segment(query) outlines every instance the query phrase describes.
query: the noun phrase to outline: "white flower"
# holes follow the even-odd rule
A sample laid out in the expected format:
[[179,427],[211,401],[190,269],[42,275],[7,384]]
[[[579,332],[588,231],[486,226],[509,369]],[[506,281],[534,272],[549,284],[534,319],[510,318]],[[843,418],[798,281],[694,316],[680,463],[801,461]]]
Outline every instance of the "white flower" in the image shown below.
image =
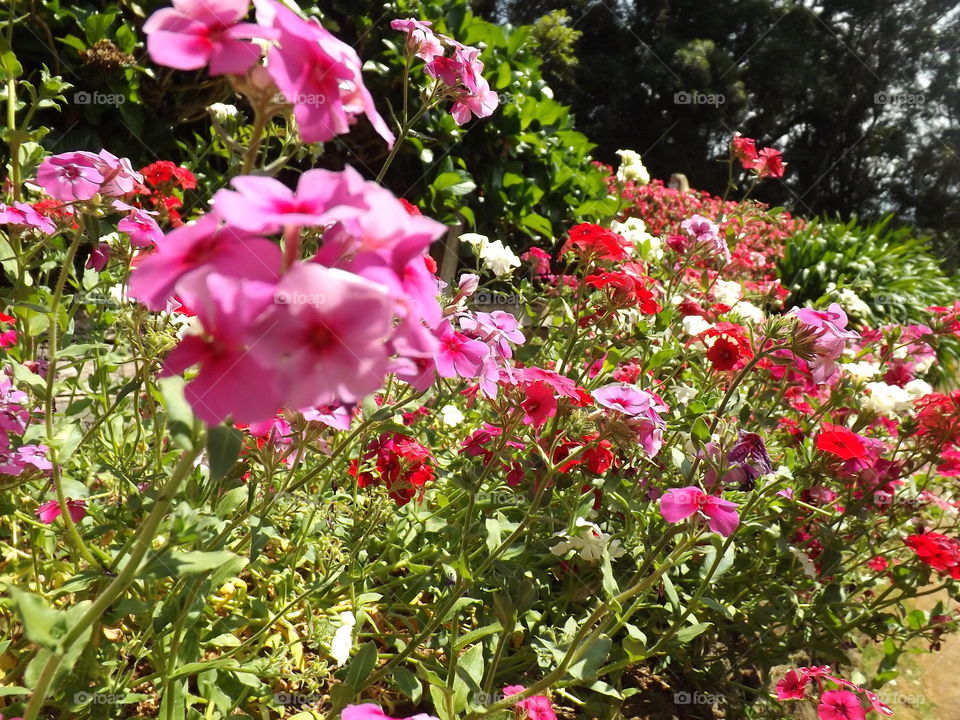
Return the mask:
[[848,288],[842,288],[838,294],[838,303],[841,304],[848,313],[854,315],[861,317],[867,317],[872,316],[872,312],[869,306],[853,291]]
[[574,536],[559,543],[551,548],[552,553],[559,556],[573,549],[585,560],[589,562],[597,562],[602,559],[605,550],[607,550],[610,558],[616,558],[623,555],[624,551],[620,546],[620,540],[612,540],[610,535],[601,531],[598,526],[582,518],[578,518],[576,522],[577,527],[582,528]]
[[617,178],[621,183],[631,180],[642,185],[649,183],[650,179],[649,173],[642,162],[641,156],[636,152],[632,150],[618,150],[617,153],[621,159],[621,163],[617,171]]
[[207,108],[211,112],[218,122],[222,123],[226,123],[238,116],[238,111],[237,107],[231,104],[218,103],[214,103]]
[[733,307],[731,312],[739,316],[744,319],[759,323],[765,320],[765,315],[762,309],[754,305],[748,301],[738,301]]
[[493,272],[498,277],[512,273],[513,269],[520,267],[521,263],[520,258],[508,247],[504,246],[502,242],[498,240],[489,243],[480,247],[479,256],[485,266]]
[[714,285],[713,292],[716,302],[730,306],[736,304],[742,296],[742,286],[737,282],[718,279]]
[[918,378],[907,382],[903,389],[915,400],[933,392],[933,387],[924,380]]
[[936,355],[929,355],[915,362],[914,370],[919,374],[924,374],[930,369],[936,360]]
[[684,332],[688,335],[693,336],[698,335],[712,327],[712,324],[708,322],[702,317],[698,315],[688,315],[683,318],[681,322]]
[[653,262],[660,260],[663,256],[662,244],[660,240],[649,233],[643,220],[635,217],[630,217],[621,222],[615,221],[611,223],[610,229],[624,237],[627,241],[633,245],[637,254],[646,261]]
[[880,369],[879,365],[870,362],[862,361],[842,364],[841,369],[845,371],[851,376],[859,380],[869,380],[876,377],[880,374]]
[[866,407],[881,415],[897,415],[909,411],[912,407],[912,397],[904,388],[880,382],[867,383],[866,388],[870,391],[869,395],[863,398],[863,402]]
[[461,242],[464,242],[477,247],[480,248],[484,247],[489,241],[489,237],[485,235],[470,232],[461,234],[459,238]]
[[448,404],[441,408],[440,413],[441,422],[448,427],[454,427],[462,423],[464,419],[464,414],[454,405]]
[[684,405],[688,403],[697,396],[698,392],[695,388],[683,384],[674,388],[674,396],[679,403]]
[[330,653],[338,665],[344,665],[349,659],[350,655],[350,651],[353,645],[353,630],[356,624],[356,619],[352,612],[348,611],[344,611],[340,615],[341,624],[337,629],[330,643]]

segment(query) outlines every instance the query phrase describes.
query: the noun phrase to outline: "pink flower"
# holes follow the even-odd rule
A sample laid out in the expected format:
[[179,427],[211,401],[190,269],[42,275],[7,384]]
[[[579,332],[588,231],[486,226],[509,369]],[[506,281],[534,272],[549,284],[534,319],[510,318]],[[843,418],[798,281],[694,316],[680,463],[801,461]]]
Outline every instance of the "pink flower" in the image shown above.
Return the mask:
[[329,224],[334,221],[356,216],[369,208],[365,194],[367,184],[356,170],[348,166],[342,173],[319,169],[309,170],[301,175],[295,192],[274,178],[261,176],[236,176],[231,183],[236,190],[221,189],[213,196],[213,211],[230,225],[249,232],[260,233],[274,233],[282,229]]
[[391,28],[406,34],[408,52],[428,63],[438,56],[442,56],[444,52],[442,44],[432,30],[430,22],[411,19],[394,19],[391,23]]
[[134,171],[128,158],[119,158],[103,148],[98,154],[97,167],[104,179],[98,191],[102,194],[115,197],[126,195],[134,190],[136,183],[143,183],[143,177],[141,173]]
[[377,111],[370,93],[363,84],[360,59],[353,48],[337,39],[314,19],[306,20],[279,3],[272,1],[268,5],[273,12],[273,23],[279,34],[279,46],[269,50],[267,70],[288,102],[292,102],[301,137],[305,142],[325,142],[340,134],[348,132],[357,115],[365,114],[378,134],[392,147],[395,138]]
[[846,329],[847,317],[839,304],[833,302],[825,312],[807,308],[794,308],[793,312],[802,324],[816,331],[816,341],[813,349],[814,357],[808,361],[814,383],[821,384],[828,382],[836,371],[836,361],[842,354],[847,340],[859,338],[859,334],[854,331]]
[[250,327],[259,314],[274,300],[274,284],[266,282],[230,277],[215,272],[201,271],[189,274],[179,283],[177,290],[182,300],[199,318],[204,331],[202,335],[187,335],[167,357],[164,366],[164,374],[178,374],[195,364],[200,366],[199,373],[186,385],[185,396],[199,418],[210,425],[216,425],[228,417],[239,423],[255,423],[273,417],[283,401],[274,383],[275,373],[268,365],[261,364],[251,351],[261,339],[254,335],[253,348],[248,336]]
[[832,690],[822,693],[818,707],[818,716],[820,720],[865,720],[865,712],[858,698],[854,693],[844,690]]
[[790,670],[785,675],[777,684],[776,687],[778,700],[797,699],[801,699],[804,697],[806,686],[809,680],[809,675],[799,673],[795,670]]
[[512,358],[512,349],[510,343],[521,344],[525,341],[525,336],[519,329],[519,322],[512,314],[502,311],[495,311],[491,313],[479,312],[461,317],[460,324],[462,329],[497,349],[501,357]]
[[[61,510],[57,500],[51,500],[42,504],[36,509],[36,513],[41,522],[48,525],[53,523],[61,514]],[[86,516],[86,502],[83,500],[78,500],[66,499],[67,508],[71,518],[75,523],[79,522]]]
[[53,221],[39,213],[29,204],[21,202],[16,202],[10,206],[0,203],[0,223],[32,227],[41,231],[49,236],[55,232],[56,227]]
[[462,333],[455,331],[448,321],[444,321],[439,328],[437,334],[440,341],[440,348],[435,358],[436,370],[441,377],[448,378],[458,377],[469,378],[476,377],[480,374],[484,359],[488,353],[488,347],[482,342],[471,339]]
[[353,414],[350,409],[340,404],[334,404],[321,406],[314,408],[301,409],[301,413],[306,421],[311,422],[319,422],[339,430],[349,430],[352,424]]
[[696,487],[690,486],[682,488],[671,488],[660,499],[660,511],[665,520],[671,523],[677,523],[699,511],[708,518],[708,524],[711,530],[727,538],[739,526],[739,517],[736,511],[736,504],[718,497],[708,495]]
[[207,266],[225,274],[265,281],[275,280],[280,266],[280,250],[275,244],[263,238],[246,234],[228,227],[220,227],[217,217],[208,213],[194,223],[172,230],[159,244],[157,251],[143,258],[131,273],[129,284],[129,295],[139,300],[151,310],[163,310],[179,280],[191,271]]
[[474,90],[464,90],[459,92],[454,103],[451,107],[451,113],[457,125],[464,125],[474,116],[478,118],[488,117],[493,114],[499,104],[499,94],[490,89],[488,82],[483,78],[479,78]]
[[46,157],[37,170],[37,182],[47,194],[56,199],[68,202],[88,200],[98,193],[104,177],[99,168],[102,163],[101,157],[89,152],[79,151]]
[[650,394],[643,391],[628,383],[613,383],[593,391],[592,395],[598,404],[606,408],[618,411],[630,416],[634,416],[646,413],[656,401]]
[[133,247],[141,248],[150,247],[158,244],[164,237],[163,232],[150,212],[139,208],[130,208],[129,214],[117,223],[117,227],[119,231],[127,234]]
[[209,64],[209,75],[244,74],[260,57],[260,48],[249,40],[255,37],[269,37],[270,33],[258,25],[240,22],[247,13],[250,5],[249,0],[173,0],[173,7],[160,9],[148,18],[143,28],[148,37],[147,46],[151,59],[157,64],[181,70],[197,70]]
[[[525,711],[526,717],[530,720],[557,720],[556,714],[552,707],[552,703],[547,696],[539,695],[534,695],[518,702],[514,707],[518,712]],[[518,694],[525,689],[522,685],[506,686],[503,691],[504,696],[507,697]]]
[[284,403],[291,407],[300,408],[337,402],[355,403],[379,387],[387,372],[387,340],[393,328],[393,305],[386,288],[350,273],[312,263],[296,263],[281,279],[276,287],[274,304],[261,316],[250,332],[255,339],[250,351],[276,378]]
[[421,713],[405,718],[393,718],[385,714],[383,710],[377,705],[370,703],[355,705],[348,705],[341,711],[341,720],[436,720],[438,719],[425,713]]

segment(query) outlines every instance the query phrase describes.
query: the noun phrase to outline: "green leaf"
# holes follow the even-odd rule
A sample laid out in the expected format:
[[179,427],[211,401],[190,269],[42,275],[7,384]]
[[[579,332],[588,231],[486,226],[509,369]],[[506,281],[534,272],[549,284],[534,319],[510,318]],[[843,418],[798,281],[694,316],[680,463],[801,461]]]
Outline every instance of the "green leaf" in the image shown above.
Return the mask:
[[422,696],[422,684],[415,674],[403,667],[395,667],[392,673],[394,681],[400,691],[404,693],[414,704],[418,704]]
[[228,564],[234,565],[245,559],[229,551],[214,551],[210,552],[167,550],[156,555],[148,561],[144,567],[140,569],[138,576],[142,578],[157,579],[168,577],[179,577],[202,574],[219,569]]
[[584,681],[593,679],[608,657],[612,644],[612,640],[609,636],[601,635],[590,646],[582,658],[569,668],[568,672],[573,678]]
[[0,33],[0,79],[7,81],[16,78],[23,74],[23,69],[6,38],[5,34]]
[[370,641],[363,645],[350,662],[346,678],[346,684],[356,691],[360,690],[362,684],[374,669],[376,665],[378,656],[376,642]]
[[682,644],[686,644],[705,631],[712,626],[712,623],[699,623],[682,628],[676,633],[675,638]]
[[209,429],[207,437],[207,450],[211,480],[218,480],[225,476],[233,466],[239,456],[242,445],[242,434],[235,428],[224,425],[219,425]]
[[476,184],[467,172],[460,170],[447,172],[439,174],[432,184],[433,188],[438,191],[446,191],[456,196],[461,196],[466,195],[472,192],[476,189]]
[[195,429],[198,422],[194,417],[191,409],[184,396],[185,381],[179,376],[168,376],[158,381],[163,400],[163,404],[167,414],[167,426],[173,438],[174,443],[182,449],[189,450],[193,448],[194,443]]

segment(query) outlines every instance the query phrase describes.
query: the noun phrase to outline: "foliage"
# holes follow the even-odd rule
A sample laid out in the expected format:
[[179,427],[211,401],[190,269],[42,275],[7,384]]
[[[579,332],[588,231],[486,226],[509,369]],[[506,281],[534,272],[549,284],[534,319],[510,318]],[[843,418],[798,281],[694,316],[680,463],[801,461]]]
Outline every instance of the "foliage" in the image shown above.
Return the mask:
[[[482,78],[524,83],[508,52],[523,54],[523,33],[447,16],[434,29],[488,45],[484,62],[448,37],[428,82],[399,33],[385,55],[405,53],[399,76],[379,80],[411,91],[394,150],[375,135],[382,103],[361,102],[361,60],[318,26],[277,6],[255,31],[273,31],[264,66],[260,49],[230,75],[252,117],[224,112],[215,150],[224,165],[195,173],[166,159],[137,169],[105,150],[96,154],[17,149],[35,141],[37,103],[64,103],[60,81],[45,79],[46,97],[27,85],[9,53],[2,55],[12,112],[0,251],[4,284],[0,314],[0,701],[5,717],[555,720],[556,712],[604,719],[638,716],[652,695],[674,713],[782,716],[779,700],[883,710],[871,693],[896,677],[897,659],[919,641],[934,647],[956,628],[960,585],[954,478],[960,473],[960,393],[940,394],[930,385],[937,346],[960,334],[960,301],[932,311],[923,324],[867,326],[854,333],[840,304],[782,312],[783,293],[774,272],[783,239],[802,225],[787,213],[608,175],[603,167],[557,164],[523,200],[527,178],[507,181],[511,162],[559,153],[556,138],[536,139],[551,130],[564,108],[527,94],[463,130],[446,114],[455,103],[485,97]],[[523,226],[545,238],[520,258],[502,243],[503,233],[462,237],[477,269],[442,289],[429,246],[446,231],[429,213],[468,212],[467,198],[522,214],[548,196],[578,206]],[[334,165],[351,147],[375,143],[381,177],[437,147],[458,157],[415,206],[345,167],[300,172],[310,157]],[[535,150],[478,170],[470,163],[472,138],[508,131]],[[876,677],[844,680],[849,649],[876,640],[885,652]],[[297,74],[290,103],[283,69],[304,57],[341,75]],[[155,63],[183,63],[182,44],[160,43],[151,48]],[[613,214],[625,208],[611,225],[560,220],[581,213]],[[358,29],[346,22],[347,3],[324,16],[328,27]],[[907,603],[930,591],[948,594],[928,611]],[[576,191],[597,181],[604,213]],[[210,46],[243,41],[218,33]]]

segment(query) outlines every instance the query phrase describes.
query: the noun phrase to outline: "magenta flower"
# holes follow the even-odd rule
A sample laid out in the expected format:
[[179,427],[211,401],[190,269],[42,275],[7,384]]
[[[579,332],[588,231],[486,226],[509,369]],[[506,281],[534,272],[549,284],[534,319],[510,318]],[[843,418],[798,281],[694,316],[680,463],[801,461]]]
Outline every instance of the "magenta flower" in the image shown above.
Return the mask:
[[808,360],[814,383],[821,384],[828,382],[836,371],[836,361],[842,354],[847,341],[861,337],[856,331],[846,330],[847,316],[839,304],[833,302],[825,312],[807,308],[794,308],[793,312],[803,325],[814,329],[818,333],[814,348],[815,358]]
[[179,374],[191,366],[200,365],[199,373],[186,385],[185,396],[197,416],[209,425],[216,425],[231,416],[237,423],[255,423],[273,417],[283,401],[273,381],[275,374],[269,365],[261,364],[250,350],[249,330],[254,321],[274,299],[274,287],[272,283],[225,276],[215,272],[199,271],[188,275],[179,283],[177,289],[184,303],[195,312],[203,327],[203,335],[187,335],[167,357],[163,367],[164,374]]
[[250,0],[173,0],[173,7],[158,10],[145,22],[143,29],[148,36],[147,46],[151,59],[157,64],[181,70],[195,70],[209,65],[209,75],[243,74],[260,59],[260,48],[249,40],[256,37],[271,37],[270,31],[255,24],[240,22],[249,10]]
[[106,265],[109,259],[110,251],[109,244],[105,242],[101,242],[96,247],[92,247],[87,261],[84,268],[92,269],[98,272],[102,271]]
[[301,175],[295,192],[274,178],[259,176],[236,176],[231,183],[236,190],[221,189],[213,196],[213,211],[230,225],[249,232],[260,233],[275,233],[282,229],[322,225],[355,216],[369,208],[365,195],[367,184],[355,169],[348,166],[342,173],[319,169],[309,170]]
[[150,212],[139,208],[129,207],[130,211],[128,215],[118,222],[117,230],[128,235],[131,245],[138,248],[150,247],[158,244],[164,237],[163,232]]
[[[41,522],[48,525],[53,523],[61,514],[61,510],[57,500],[51,500],[40,505],[36,510],[36,514]],[[79,522],[86,516],[86,502],[83,500],[78,500],[66,499],[67,508],[71,518],[75,523]]]
[[[530,720],[557,720],[557,717],[553,709],[551,701],[547,696],[539,695],[534,695],[516,703],[515,708],[518,711],[525,711],[526,717]],[[526,689],[522,686],[518,685],[504,687],[503,692],[504,696],[507,697],[518,694]]]
[[131,273],[129,284],[129,294],[153,311],[163,310],[179,280],[188,273],[205,265],[225,274],[268,282],[277,279],[281,258],[280,250],[275,244],[263,238],[246,234],[228,227],[220,227],[217,217],[208,213],[193,223],[175,229],[159,243],[157,251],[143,258]]
[[805,694],[806,686],[809,680],[809,675],[799,673],[795,670],[790,670],[785,675],[776,685],[776,688],[778,700],[797,699],[802,699]]
[[525,388],[525,399],[520,403],[524,414],[522,422],[535,428],[541,428],[549,418],[556,415],[558,404],[553,390],[550,385],[544,382],[535,382]]
[[68,202],[88,200],[98,193],[104,177],[100,170],[102,158],[90,152],[77,151],[46,157],[37,170],[37,182],[47,194],[56,199]]
[[438,56],[443,56],[444,50],[441,42],[433,32],[430,22],[411,19],[394,19],[391,23],[391,29],[406,33],[407,47],[409,52],[428,63]]
[[488,347],[482,342],[471,339],[466,335],[455,330],[448,321],[443,321],[437,332],[440,343],[440,348],[435,358],[437,374],[445,378],[453,378],[458,376],[464,378],[474,378],[480,374],[484,360],[488,353]]
[[272,1],[269,6],[273,13],[273,25],[278,30],[279,46],[270,49],[267,66],[268,72],[288,102],[292,103],[302,139],[307,142],[325,142],[340,134],[348,132],[357,115],[365,114],[379,135],[392,147],[395,137],[377,111],[371,95],[363,83],[361,71],[362,64],[355,50],[332,35],[314,19],[306,20],[279,3]]
[[384,287],[342,270],[327,268],[315,263],[296,263],[281,279],[276,287],[274,304],[262,315],[251,331],[251,352],[276,378],[284,403],[290,407],[299,408],[336,403],[355,403],[378,388],[387,373],[387,354],[386,341],[392,331],[393,307],[389,293]]
[[861,705],[859,698],[854,693],[844,690],[831,690],[823,693],[817,708],[819,720],[865,720],[865,711]]
[[12,205],[6,205],[0,202],[0,223],[31,227],[39,230],[47,235],[53,234],[56,229],[54,222],[38,212],[29,204],[22,202],[16,202]]
[[405,718],[393,718],[385,714],[383,710],[377,705],[370,703],[355,705],[349,705],[344,708],[341,713],[341,720],[436,720],[438,719],[425,713],[421,713]]
[[660,499],[660,513],[669,523],[678,523],[699,511],[707,518],[710,529],[725,537],[733,533],[739,524],[739,517],[736,511],[736,504],[718,497],[708,495],[695,486],[669,489]]

